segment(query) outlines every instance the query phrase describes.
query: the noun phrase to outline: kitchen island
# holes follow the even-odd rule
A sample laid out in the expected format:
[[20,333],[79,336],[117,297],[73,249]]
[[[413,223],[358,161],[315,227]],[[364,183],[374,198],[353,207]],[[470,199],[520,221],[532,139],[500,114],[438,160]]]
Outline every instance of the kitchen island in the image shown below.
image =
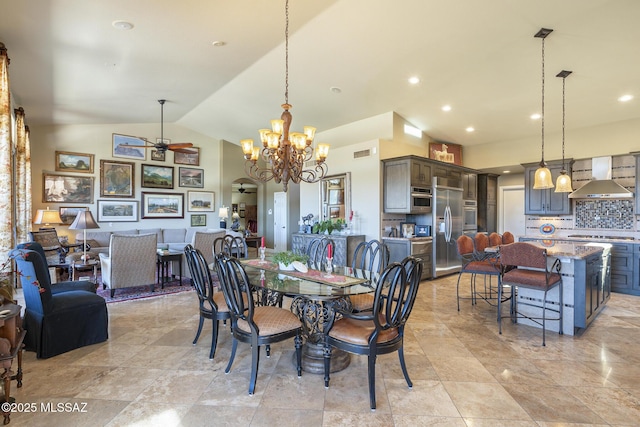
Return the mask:
[[[587,328],[605,306],[610,296],[611,290],[609,255],[611,244],[607,243],[592,243],[547,239],[520,238],[521,241],[525,241],[547,249],[549,269],[556,259],[560,259],[563,291],[563,333],[567,335],[574,335]],[[518,290],[517,298],[519,305],[518,310],[524,314],[536,317],[541,317],[542,309],[542,300],[540,292],[522,288]],[[557,305],[559,301],[559,289],[555,288],[548,292],[547,299]],[[558,332],[559,321],[547,321],[547,329]],[[521,323],[537,327],[542,327],[529,319],[517,319]]]

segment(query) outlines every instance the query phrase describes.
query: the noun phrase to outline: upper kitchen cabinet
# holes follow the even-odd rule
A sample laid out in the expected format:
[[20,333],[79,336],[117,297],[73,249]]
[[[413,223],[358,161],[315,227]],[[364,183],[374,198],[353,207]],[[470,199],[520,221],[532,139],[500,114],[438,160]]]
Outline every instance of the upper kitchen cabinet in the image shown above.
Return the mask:
[[[554,188],[546,189],[533,189],[535,173],[540,163],[533,163],[531,164],[523,164],[525,171],[524,175],[525,181],[525,214],[532,215],[566,215],[571,214],[571,203],[567,193],[556,193]],[[561,161],[546,162],[551,174],[554,185],[558,176],[563,169],[563,165]],[[571,176],[571,169],[572,159],[566,159],[567,173]]]
[[434,162],[432,168],[432,172],[433,176],[444,178],[451,178],[457,180],[458,182],[462,181],[462,177],[463,173],[462,170],[454,166],[451,166],[446,163],[438,162]]
[[636,175],[635,180],[636,178],[635,197],[636,204],[635,207],[635,213],[636,215],[640,215],[640,194],[639,196],[640,188],[640,152],[634,152],[635,159],[636,165]]
[[[384,203],[384,212],[393,213],[418,213],[426,211],[421,199],[430,206],[431,166],[427,161],[411,156],[386,160],[383,161]],[[415,198],[412,194],[416,194]]]
[[478,179],[478,175],[474,173],[463,172],[462,176],[463,180],[463,200],[477,200]]
[[478,210],[477,219],[478,231],[490,233],[497,232],[497,201],[498,187],[497,183],[498,179],[498,175],[492,174],[477,174],[478,185],[477,204]]

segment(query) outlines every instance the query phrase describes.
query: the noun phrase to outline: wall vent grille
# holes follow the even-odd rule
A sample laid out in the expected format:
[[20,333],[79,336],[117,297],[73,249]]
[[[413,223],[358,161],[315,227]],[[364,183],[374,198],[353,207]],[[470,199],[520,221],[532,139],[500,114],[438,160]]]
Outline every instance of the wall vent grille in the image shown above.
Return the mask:
[[369,157],[371,154],[370,149],[365,149],[367,150],[362,150],[354,152],[353,155],[354,159],[356,158]]

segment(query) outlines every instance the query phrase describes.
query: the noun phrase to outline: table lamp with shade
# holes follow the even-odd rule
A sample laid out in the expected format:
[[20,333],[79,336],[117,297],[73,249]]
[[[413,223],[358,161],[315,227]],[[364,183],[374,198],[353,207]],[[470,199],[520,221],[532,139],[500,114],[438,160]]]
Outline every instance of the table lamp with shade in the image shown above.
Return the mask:
[[228,208],[224,206],[223,206],[219,208],[220,226],[220,228],[226,229],[226,219],[228,216]]
[[49,226],[53,225],[62,224],[63,222],[59,213],[57,210],[51,210],[47,209],[38,209],[34,220],[34,224],[43,225],[45,226],[41,228],[52,228]]
[[87,210],[83,210],[78,213],[74,221],[69,227],[68,229],[83,230],[83,254],[81,258],[84,263],[86,263],[88,259],[88,256],[86,252],[87,248],[86,240],[86,229],[95,229],[99,228],[98,224],[97,224],[92,215],[91,211]]

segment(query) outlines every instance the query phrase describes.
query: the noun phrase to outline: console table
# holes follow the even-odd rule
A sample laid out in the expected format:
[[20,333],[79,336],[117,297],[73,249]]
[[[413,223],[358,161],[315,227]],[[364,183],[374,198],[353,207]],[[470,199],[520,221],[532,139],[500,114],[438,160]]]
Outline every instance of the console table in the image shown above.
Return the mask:
[[352,262],[352,257],[357,245],[365,240],[365,235],[347,235],[333,234],[329,235],[319,234],[293,233],[292,236],[292,251],[298,253],[305,253],[309,244],[313,239],[325,237],[329,238],[334,241],[335,244],[333,256],[333,263],[337,266],[350,266]]
[[[18,388],[22,387],[22,352],[23,342],[26,332],[22,327],[20,314],[21,310],[21,305],[11,304],[4,304],[0,306],[0,337],[8,340],[10,347],[9,352],[0,355],[0,364],[3,365],[1,376],[3,383],[4,393],[0,399],[2,403],[12,403],[16,400],[10,397],[10,388],[11,380],[16,380]],[[3,405],[2,412],[4,419],[4,424],[9,424],[11,411],[5,411]],[[11,364],[17,355],[17,370],[15,375],[11,375]]]

